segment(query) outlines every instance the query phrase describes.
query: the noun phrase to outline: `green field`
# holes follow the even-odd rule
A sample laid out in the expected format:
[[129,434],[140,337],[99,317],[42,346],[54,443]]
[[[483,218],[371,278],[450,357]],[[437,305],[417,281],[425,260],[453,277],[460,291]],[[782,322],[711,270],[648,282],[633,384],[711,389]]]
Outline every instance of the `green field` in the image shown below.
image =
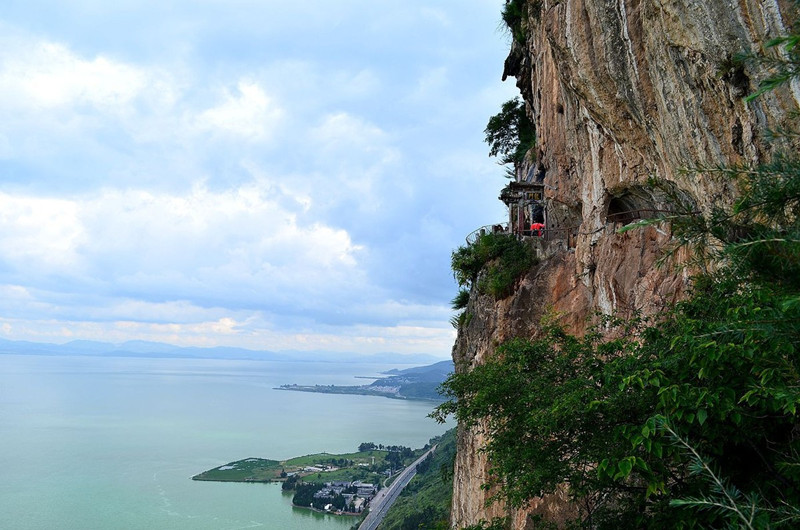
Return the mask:
[[[370,450],[361,452],[342,454],[321,453],[297,457],[282,461],[257,458],[249,458],[228,463],[201,473],[191,478],[195,480],[234,482],[267,482],[283,480],[282,472],[286,474],[297,474],[300,478],[311,477],[315,480],[335,481],[375,479],[386,466],[385,460],[388,450]],[[307,467],[328,468],[323,471],[302,471]]]
[[234,482],[266,482],[280,479],[280,475],[282,470],[281,463],[277,461],[257,458],[249,458],[233,462],[212,469],[191,477],[195,480],[222,481]]

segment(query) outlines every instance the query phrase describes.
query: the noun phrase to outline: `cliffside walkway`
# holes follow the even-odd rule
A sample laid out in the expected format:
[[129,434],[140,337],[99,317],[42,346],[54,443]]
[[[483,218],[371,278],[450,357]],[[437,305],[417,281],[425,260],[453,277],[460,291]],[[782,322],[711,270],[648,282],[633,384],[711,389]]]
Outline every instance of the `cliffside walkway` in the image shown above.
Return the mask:
[[[467,245],[474,244],[481,236],[490,233],[510,235],[516,235],[524,237],[538,237],[545,241],[565,240],[570,243],[570,247],[574,246],[574,239],[579,235],[589,235],[589,233],[579,232],[580,226],[575,226],[552,228],[546,228],[538,230],[523,230],[518,233],[510,231],[508,221],[480,227],[469,234],[466,238]],[[651,208],[641,208],[637,209],[610,213],[605,217],[608,224],[624,225],[638,220],[659,218],[668,221],[668,216],[675,215],[675,211]]]
[[391,506],[405,487],[415,475],[417,466],[430,454],[434,452],[437,446],[435,444],[431,449],[426,452],[410,465],[404,469],[391,485],[380,490],[370,503],[369,513],[359,527],[359,530],[375,530],[385,516]]

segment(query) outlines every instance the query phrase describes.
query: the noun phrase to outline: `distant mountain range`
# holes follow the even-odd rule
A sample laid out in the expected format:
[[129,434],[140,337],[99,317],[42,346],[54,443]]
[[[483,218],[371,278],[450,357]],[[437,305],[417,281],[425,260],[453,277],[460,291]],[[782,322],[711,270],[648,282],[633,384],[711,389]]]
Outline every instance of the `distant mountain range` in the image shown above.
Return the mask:
[[438,359],[434,356],[426,354],[410,354],[384,353],[365,355],[349,353],[318,351],[282,351],[278,352],[231,347],[215,347],[209,348],[176,346],[164,343],[143,341],[129,341],[117,344],[98,341],[76,340],[64,344],[44,343],[25,341],[14,341],[0,338],[0,354],[92,356],[97,357],[181,358],[194,359],[262,360],[267,361],[303,361],[349,363],[358,362],[396,364],[414,364],[429,363]]
[[428,365],[399,370],[395,369],[385,372],[386,377],[380,378],[368,385],[349,386],[331,385],[305,385],[289,384],[281,385],[278,389],[283,390],[335,394],[350,394],[380,396],[401,399],[443,400],[438,391],[439,386],[454,369],[453,361],[447,360]]

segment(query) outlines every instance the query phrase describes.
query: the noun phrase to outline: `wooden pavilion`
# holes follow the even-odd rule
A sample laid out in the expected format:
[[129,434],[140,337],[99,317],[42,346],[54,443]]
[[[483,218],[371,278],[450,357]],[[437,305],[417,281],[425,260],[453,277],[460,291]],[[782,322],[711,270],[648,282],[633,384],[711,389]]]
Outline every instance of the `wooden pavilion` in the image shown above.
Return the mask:
[[509,215],[509,231],[513,234],[525,236],[542,235],[541,229],[546,225],[546,211],[544,201],[544,184],[540,182],[536,183],[530,182],[520,182],[512,181],[502,190],[499,199],[508,207]]

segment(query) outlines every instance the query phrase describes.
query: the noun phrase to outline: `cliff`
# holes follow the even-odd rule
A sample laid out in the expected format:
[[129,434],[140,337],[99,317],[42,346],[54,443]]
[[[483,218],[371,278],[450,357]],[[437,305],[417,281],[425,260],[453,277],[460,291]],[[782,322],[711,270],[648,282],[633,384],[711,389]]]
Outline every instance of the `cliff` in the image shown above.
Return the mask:
[[[656,262],[671,239],[669,223],[618,233],[618,226],[653,211],[669,211],[676,196],[705,212],[714,204],[730,204],[737,193],[722,179],[682,176],[681,168],[735,163],[756,164],[769,155],[770,145],[763,132],[779,125],[800,100],[800,86],[770,93],[749,104],[742,98],[756,89],[763,74],[735,57],[738,52],[761,50],[768,38],[784,33],[789,3],[775,0],[538,0],[521,3],[523,16],[515,29],[504,76],[514,77],[536,128],[537,147],[516,170],[519,181],[543,174],[548,229],[563,229],[576,235],[568,240],[536,242],[542,260],[521,279],[513,295],[499,301],[473,291],[466,311],[471,315],[460,328],[452,354],[458,370],[466,370],[492,355],[497,345],[514,336],[536,337],[544,308],[553,307],[573,332],[581,334],[594,312],[623,315],[634,310],[652,314],[680,299],[687,285],[686,272],[673,265],[688,258],[680,252],[660,267]],[[527,515],[536,512],[557,523],[573,511],[562,495],[533,500],[526,510],[510,511],[500,504],[484,506],[489,494],[480,487],[486,481],[487,463],[479,450],[483,443],[480,433],[459,429],[451,525],[460,527],[511,514],[514,528],[534,527]],[[649,184],[651,178],[662,183],[660,188]]]

